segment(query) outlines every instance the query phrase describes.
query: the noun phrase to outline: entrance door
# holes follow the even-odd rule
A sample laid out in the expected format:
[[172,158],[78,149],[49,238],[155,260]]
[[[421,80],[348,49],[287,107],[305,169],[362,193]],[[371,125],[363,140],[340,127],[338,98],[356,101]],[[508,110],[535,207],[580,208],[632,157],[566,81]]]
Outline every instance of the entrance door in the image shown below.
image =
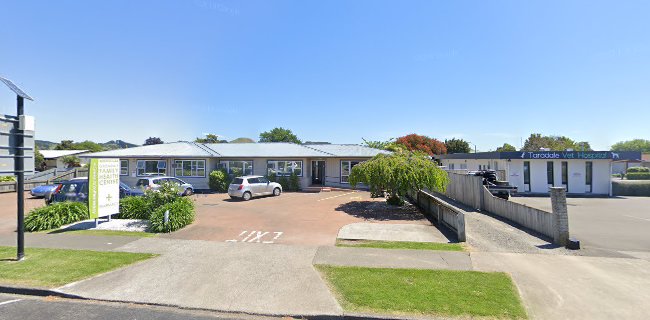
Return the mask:
[[312,163],[312,184],[317,185],[321,185],[324,183],[325,177],[325,161],[323,160],[313,160]]

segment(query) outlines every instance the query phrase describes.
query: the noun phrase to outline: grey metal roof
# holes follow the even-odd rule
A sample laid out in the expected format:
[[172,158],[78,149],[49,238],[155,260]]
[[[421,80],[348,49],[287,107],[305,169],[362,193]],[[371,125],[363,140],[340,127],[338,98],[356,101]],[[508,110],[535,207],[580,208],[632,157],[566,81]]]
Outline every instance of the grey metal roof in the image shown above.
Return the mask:
[[45,159],[52,159],[61,157],[69,155],[77,155],[79,154],[88,152],[88,150],[39,150]]
[[298,144],[276,142],[278,143],[229,143],[205,144],[205,146],[215,152],[218,157],[241,158],[245,158],[268,157],[266,158],[279,157],[331,157],[332,154],[306,147]]
[[373,157],[379,154],[390,154],[390,152],[384,150],[376,149],[360,145],[352,144],[319,144],[317,145],[308,145],[304,147],[315,149],[324,152],[325,152],[337,157]]
[[218,156],[202,145],[197,143],[191,142],[181,141],[170,143],[160,144],[113,150],[79,155],[79,157],[90,158],[114,158],[123,157],[128,158],[141,157],[145,158],[174,157],[209,157]]

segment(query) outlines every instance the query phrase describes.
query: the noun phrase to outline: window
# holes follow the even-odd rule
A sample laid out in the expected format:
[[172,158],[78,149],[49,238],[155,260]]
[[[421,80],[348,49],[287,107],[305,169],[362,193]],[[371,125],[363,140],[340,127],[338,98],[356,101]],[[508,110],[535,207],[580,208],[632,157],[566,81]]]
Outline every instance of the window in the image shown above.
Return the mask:
[[234,161],[220,161],[219,166],[221,168],[225,168],[228,173],[236,176],[243,175],[253,175],[253,161],[242,161],[236,160]]
[[449,168],[449,169],[454,170],[455,163],[454,165],[454,163],[450,163]]
[[205,160],[175,160],[175,176],[180,177],[205,177]]
[[150,175],[162,175],[166,174],[166,160],[137,160],[137,176]]
[[465,163],[461,163],[460,165],[460,169],[462,169],[466,170],[467,168],[467,164]]
[[554,185],[554,164],[552,161],[548,161],[547,164],[547,183],[552,186]]
[[524,161],[524,184],[530,184],[530,162],[528,161]]
[[568,185],[568,162],[564,161],[561,164],[562,183],[562,185]]
[[257,178],[248,178],[247,180],[249,184],[255,184],[260,183],[259,179]]
[[591,192],[592,183],[593,169],[593,162],[589,161],[588,161],[584,164],[586,165],[585,170],[586,168],[585,181],[586,185],[589,186],[589,190],[587,191]]
[[340,182],[343,183],[349,183],[349,176],[353,167],[360,163],[360,161],[349,161],[345,160],[347,161],[341,161],[341,167]]
[[298,176],[302,176],[302,172],[303,162],[301,161],[294,161],[281,160],[277,161],[267,161],[267,170],[268,174],[274,174],[277,176],[288,176],[294,173]]
[[124,160],[120,160],[120,175],[125,176],[125,175],[129,175],[129,160],[123,159]]

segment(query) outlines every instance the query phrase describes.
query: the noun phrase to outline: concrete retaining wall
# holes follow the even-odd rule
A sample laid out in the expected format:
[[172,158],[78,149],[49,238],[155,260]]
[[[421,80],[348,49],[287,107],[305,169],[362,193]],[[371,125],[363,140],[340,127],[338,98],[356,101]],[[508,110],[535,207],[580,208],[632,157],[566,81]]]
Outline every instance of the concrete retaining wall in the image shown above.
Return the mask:
[[451,198],[475,209],[481,210],[481,206],[483,194],[482,191],[483,187],[482,182],[482,177],[463,174],[449,173],[450,182],[445,193],[445,195]]
[[436,223],[444,225],[456,233],[458,241],[462,242],[466,242],[465,223],[464,212],[460,209],[453,206],[441,199],[428,192],[423,191],[413,192],[409,192],[409,196],[425,214],[431,219],[435,220]]

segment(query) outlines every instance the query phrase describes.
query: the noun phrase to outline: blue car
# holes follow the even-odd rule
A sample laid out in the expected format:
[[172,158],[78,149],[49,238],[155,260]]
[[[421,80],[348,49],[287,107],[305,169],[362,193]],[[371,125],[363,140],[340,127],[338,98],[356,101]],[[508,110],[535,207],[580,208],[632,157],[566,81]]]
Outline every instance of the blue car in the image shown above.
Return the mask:
[[[79,178],[61,182],[51,195],[50,203],[57,202],[71,201],[76,202],[88,202],[88,182],[87,178]],[[120,198],[128,196],[144,196],[144,191],[132,188],[124,183],[120,182],[119,189]]]
[[56,189],[58,185],[54,184],[56,185],[48,185],[38,186],[30,190],[30,193],[32,197],[44,197],[48,194],[52,192]]

